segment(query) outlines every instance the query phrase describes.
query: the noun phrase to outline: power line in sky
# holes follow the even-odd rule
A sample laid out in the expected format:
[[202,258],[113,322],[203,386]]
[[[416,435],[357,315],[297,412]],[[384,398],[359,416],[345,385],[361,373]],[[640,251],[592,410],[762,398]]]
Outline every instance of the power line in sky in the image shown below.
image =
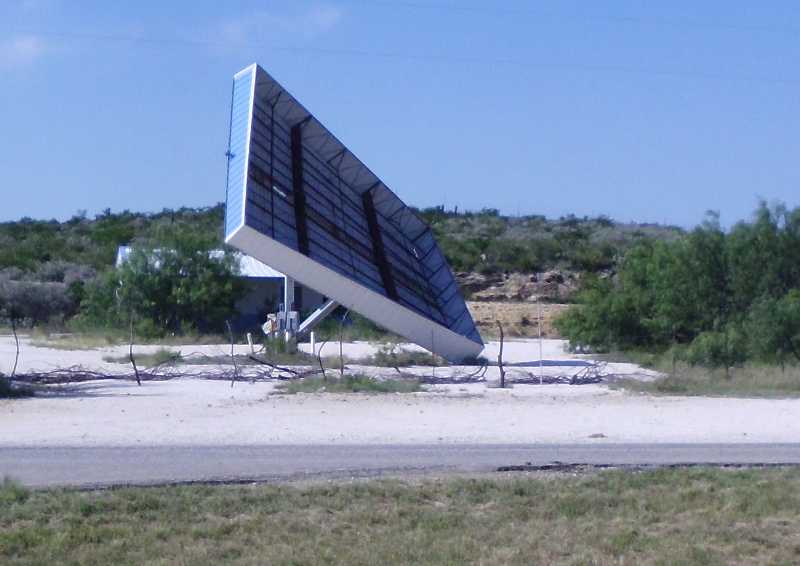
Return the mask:
[[599,22],[664,27],[672,27],[684,29],[699,29],[754,33],[773,33],[789,35],[800,35],[800,27],[788,27],[753,25],[740,25],[717,22],[711,23],[688,19],[647,18],[621,15],[569,15],[543,10],[499,6],[493,3],[491,7],[450,3],[446,4],[434,3],[426,3],[410,0],[340,0],[338,2],[378,8],[395,8],[456,13],[472,13],[505,16],[535,16],[566,21],[589,22]]
[[77,32],[28,28],[12,29],[11,33],[57,38],[64,40],[127,43],[138,45],[192,47],[211,47],[233,49],[264,49],[291,54],[392,59],[426,62],[483,65],[487,67],[500,66],[515,67],[521,69],[612,73],[658,77],[758,83],[781,85],[800,85],[800,79],[764,76],[753,76],[680,70],[673,70],[615,65],[601,65],[566,62],[553,62],[526,60],[510,58],[489,58],[470,56],[457,56],[432,53],[416,53],[284,45],[265,42],[208,40],[177,37],[159,37],[105,33]]

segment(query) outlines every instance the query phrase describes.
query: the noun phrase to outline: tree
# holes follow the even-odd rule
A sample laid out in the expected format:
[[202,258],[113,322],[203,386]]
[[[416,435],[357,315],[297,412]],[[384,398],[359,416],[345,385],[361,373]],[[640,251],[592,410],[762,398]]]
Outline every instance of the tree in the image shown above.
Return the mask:
[[157,240],[135,249],[121,267],[104,275],[101,281],[86,290],[83,311],[88,320],[102,320],[120,326],[135,318],[140,334],[183,333],[194,330],[205,332],[222,332],[240,293],[242,284],[236,276],[236,264],[234,255],[227,251],[217,252],[212,249],[215,240],[199,235],[166,229]]
[[747,349],[748,345],[746,336],[738,324],[730,324],[718,331],[709,331],[699,334],[690,345],[686,354],[687,360],[690,364],[703,366],[711,368],[725,368],[726,377],[730,377],[730,369],[743,363],[747,358]]
[[793,289],[781,298],[762,297],[749,312],[748,320],[752,349],[756,356],[766,362],[777,363],[783,367],[790,358],[800,362],[800,289]]

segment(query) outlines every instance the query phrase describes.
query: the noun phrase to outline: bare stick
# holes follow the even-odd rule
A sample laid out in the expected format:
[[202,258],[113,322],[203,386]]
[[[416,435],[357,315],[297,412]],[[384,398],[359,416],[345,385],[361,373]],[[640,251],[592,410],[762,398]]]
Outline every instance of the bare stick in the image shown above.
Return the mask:
[[542,316],[540,298],[538,294],[536,299],[537,307],[537,314],[538,320],[537,324],[538,328],[539,361],[539,366],[540,386],[543,382],[543,359],[542,336]]
[[19,341],[16,329],[16,322],[15,317],[11,316],[11,325],[12,331],[15,341],[16,349],[15,360],[13,368],[10,375],[10,379],[14,378],[18,364],[18,361],[20,352]]
[[436,358],[437,354],[435,352],[435,341],[434,332],[432,328],[431,333],[431,343],[432,355],[431,357],[433,366],[432,369],[432,377],[435,381],[436,375],[436,362],[437,362]]
[[340,377],[343,378],[344,376],[344,369],[343,344],[343,333],[344,323],[349,313],[349,310],[347,310],[341,320],[339,330],[339,347],[340,369]]
[[503,327],[500,321],[498,319],[497,324],[499,329],[500,339],[500,347],[498,357],[498,363],[500,374],[500,387],[505,389],[505,372],[503,364],[503,357],[504,335]]
[[131,314],[130,321],[130,330],[129,353],[129,358],[134,370],[135,377],[137,382],[137,385],[141,386],[141,380],[140,376],[135,360],[133,353],[134,331],[134,319],[133,314]]
[[327,377],[324,366],[322,360],[322,348],[326,345],[328,340],[326,338],[320,346],[317,353],[317,357],[318,361],[323,377],[323,381],[327,381]]
[[229,334],[231,347],[230,352],[231,359],[234,367],[234,372],[232,376],[231,383],[231,388],[233,388],[234,384],[238,377],[239,372],[238,367],[235,356],[234,345],[234,338],[230,321],[226,320],[226,324]]

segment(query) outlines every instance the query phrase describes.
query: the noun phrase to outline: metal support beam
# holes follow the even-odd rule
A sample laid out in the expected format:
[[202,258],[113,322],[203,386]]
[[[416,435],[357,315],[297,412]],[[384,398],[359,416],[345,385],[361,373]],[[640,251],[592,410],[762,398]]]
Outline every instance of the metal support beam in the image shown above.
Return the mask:
[[307,256],[309,255],[309,244],[306,217],[306,198],[304,185],[303,164],[302,129],[303,123],[294,126],[291,130],[291,144],[292,176],[294,200],[295,219],[299,252]]
[[368,191],[362,194],[362,199],[366,218],[372,242],[374,254],[374,258],[379,270],[385,291],[390,298],[394,300],[398,300],[398,295],[391,269],[387,260],[380,229],[371,191]]
[[304,336],[310,332],[331,313],[340,305],[337,302],[332,300],[328,300],[305,319],[300,325],[297,332],[297,337],[300,338]]
[[284,291],[283,295],[284,301],[284,330],[285,328],[284,338],[288,344],[294,333],[290,328],[290,313],[295,310],[295,282],[293,278],[285,275],[284,278]]

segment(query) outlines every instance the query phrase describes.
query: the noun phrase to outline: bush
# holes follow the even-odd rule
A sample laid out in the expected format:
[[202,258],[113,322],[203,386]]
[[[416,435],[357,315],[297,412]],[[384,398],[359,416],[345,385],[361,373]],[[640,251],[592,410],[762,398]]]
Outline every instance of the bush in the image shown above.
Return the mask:
[[31,326],[52,320],[63,321],[77,312],[78,305],[66,284],[60,283],[46,283],[30,281],[17,281],[0,279],[0,309],[6,318],[14,318]]
[[447,365],[447,362],[428,352],[399,349],[397,344],[387,344],[378,349],[376,353],[360,363],[367,365],[382,367],[400,367],[423,366],[429,366],[433,367]]
[[212,253],[213,239],[166,231],[156,243],[135,249],[120,268],[107,272],[86,288],[82,305],[83,323],[87,326],[127,326],[132,316],[138,332],[147,337],[159,335],[224,332],[225,322],[234,310],[234,303],[240,293],[242,282],[236,276],[234,255],[228,252],[218,255]]
[[688,345],[686,356],[691,364],[729,369],[750,358],[783,364],[790,358],[800,360],[800,208],[790,211],[780,205],[771,210],[764,203],[757,209],[753,223],[738,223],[729,233],[722,230],[716,215],[710,215],[702,225],[676,241],[644,241],[630,248],[620,263],[616,277],[604,280],[588,276],[578,299],[581,304],[557,320],[557,327],[574,347],[589,345],[597,350],[647,348],[662,350],[674,345]]
[[748,322],[750,335],[752,339],[752,350],[756,357],[764,361],[778,364],[784,366],[789,360],[800,361],[800,290],[794,289],[781,298],[763,297],[753,305],[749,313]]
[[721,331],[702,332],[691,344],[686,351],[686,360],[692,365],[698,365],[710,368],[725,368],[727,372],[731,367],[741,365],[747,358],[747,350],[748,346],[746,338],[740,328],[735,325],[730,325]]

